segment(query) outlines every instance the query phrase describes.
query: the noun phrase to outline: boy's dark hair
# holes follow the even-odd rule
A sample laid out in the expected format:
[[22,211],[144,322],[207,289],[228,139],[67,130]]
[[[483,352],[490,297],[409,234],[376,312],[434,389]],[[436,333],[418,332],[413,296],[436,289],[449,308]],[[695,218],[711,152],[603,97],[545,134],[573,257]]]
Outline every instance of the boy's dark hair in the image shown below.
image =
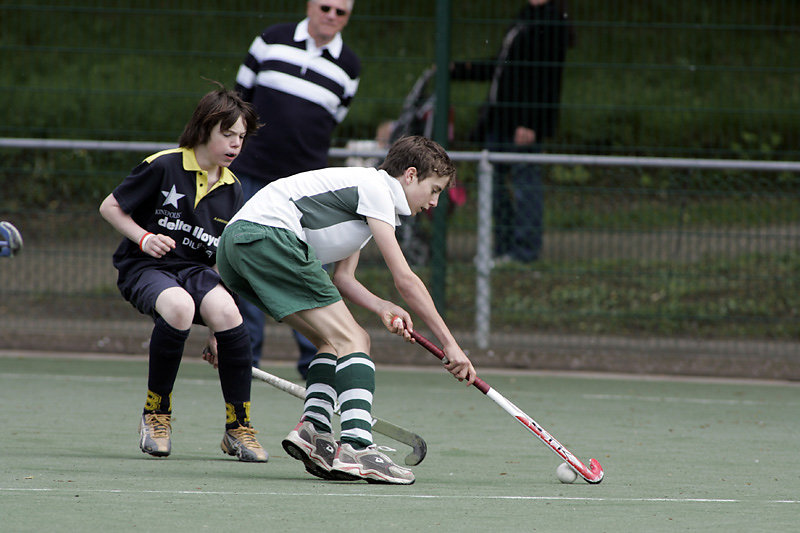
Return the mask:
[[419,181],[429,178],[433,172],[441,177],[449,177],[448,186],[455,181],[456,169],[449,156],[441,145],[432,140],[422,136],[407,136],[399,139],[392,144],[385,159],[379,168],[386,171],[390,175],[394,177],[400,176],[410,167],[416,167]]
[[219,123],[223,131],[231,128],[241,116],[245,124],[247,137],[252,134],[261,126],[258,122],[258,115],[250,103],[246,102],[233,90],[228,90],[220,83],[214,82],[219,88],[206,94],[200,101],[179,139],[178,143],[180,147],[194,148],[207,142],[215,126]]

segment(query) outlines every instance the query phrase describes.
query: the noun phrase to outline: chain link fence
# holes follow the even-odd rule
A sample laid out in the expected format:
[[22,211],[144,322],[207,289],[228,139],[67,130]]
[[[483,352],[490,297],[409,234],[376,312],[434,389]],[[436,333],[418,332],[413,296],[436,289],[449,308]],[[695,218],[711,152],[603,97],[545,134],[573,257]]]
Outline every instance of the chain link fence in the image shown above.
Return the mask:
[[[446,209],[445,311],[449,322],[479,363],[499,366],[654,371],[799,378],[798,286],[800,272],[797,162],[800,158],[800,70],[794,56],[800,42],[800,8],[793,2],[676,2],[668,6],[630,2],[553,2],[568,16],[552,24],[564,47],[558,102],[523,101],[517,112],[555,111],[557,125],[533,150],[519,150],[510,138],[489,141],[479,132],[491,98],[499,56],[525,2],[391,2],[357,1],[343,38],[363,61],[360,85],[349,114],[335,130],[331,164],[346,164],[349,157],[381,157],[374,141],[378,127],[390,120],[430,134],[437,98],[448,126],[446,143],[459,163],[459,188]],[[0,110],[0,219],[13,221],[23,232],[26,247],[18,257],[0,259],[0,341],[5,347],[142,352],[150,324],[118,296],[110,256],[120,237],[96,214],[100,200],[145,156],[173,143],[210,78],[231,86],[252,38],[269,25],[304,18],[306,1],[265,1],[255,9],[251,2],[34,2],[0,4],[0,91],[6,104]],[[514,236],[515,221],[500,219],[498,205],[480,185],[479,160],[489,149],[493,189],[516,190],[509,162],[536,168],[542,210],[530,224],[541,232],[536,260],[521,260],[494,248],[505,228],[514,244],[531,238]],[[401,232],[404,247],[420,276],[432,280],[431,239],[442,228],[423,216]],[[393,297],[393,287],[374,251],[367,249],[361,276],[375,291]],[[442,7],[450,14],[450,61],[434,68]],[[274,358],[293,358],[295,348],[285,327],[269,325]],[[386,361],[413,361],[406,347],[388,343]],[[454,73],[444,96],[436,90],[440,68]],[[487,80],[462,75],[466,65],[491,71]],[[538,57],[520,64],[554,69],[553,59]],[[360,315],[369,328],[375,319]]]

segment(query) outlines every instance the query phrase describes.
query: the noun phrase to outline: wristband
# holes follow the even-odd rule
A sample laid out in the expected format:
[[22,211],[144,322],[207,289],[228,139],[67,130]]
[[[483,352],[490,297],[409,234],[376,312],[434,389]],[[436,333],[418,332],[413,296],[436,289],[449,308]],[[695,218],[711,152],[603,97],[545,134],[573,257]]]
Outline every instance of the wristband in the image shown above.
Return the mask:
[[150,232],[146,232],[140,240],[139,242],[139,246],[140,250],[144,251],[144,247],[149,238],[153,236],[154,234]]

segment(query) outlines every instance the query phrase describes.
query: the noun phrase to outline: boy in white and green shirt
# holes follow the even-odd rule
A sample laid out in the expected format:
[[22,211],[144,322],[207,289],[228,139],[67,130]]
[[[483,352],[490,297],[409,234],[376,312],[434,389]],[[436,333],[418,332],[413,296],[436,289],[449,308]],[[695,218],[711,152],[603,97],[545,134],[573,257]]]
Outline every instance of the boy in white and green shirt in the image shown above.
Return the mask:
[[[305,463],[307,471],[322,478],[401,484],[413,484],[415,475],[407,468],[399,467],[374,447],[371,432],[371,409],[375,378],[368,334],[355,320],[341,297],[376,313],[389,331],[410,340],[413,323],[407,310],[372,293],[354,277],[360,251],[373,237],[400,293],[412,311],[419,315],[443,346],[448,362],[444,367],[458,379],[473,383],[476,371],[438,313],[426,287],[409,266],[395,237],[395,227],[400,225],[399,215],[413,215],[436,206],[440,195],[453,181],[456,170],[442,146],[422,136],[400,138],[390,149],[380,168],[330,168],[302,173],[273,182],[257,193],[231,220],[222,235],[217,256],[219,272],[227,286],[280,321],[287,322],[313,342],[319,351],[309,369],[305,407],[301,421],[282,443],[289,454]],[[335,441],[331,420],[336,401],[341,405],[341,446]],[[335,263],[332,278],[321,266]],[[404,325],[393,324],[394,317],[402,318]]]

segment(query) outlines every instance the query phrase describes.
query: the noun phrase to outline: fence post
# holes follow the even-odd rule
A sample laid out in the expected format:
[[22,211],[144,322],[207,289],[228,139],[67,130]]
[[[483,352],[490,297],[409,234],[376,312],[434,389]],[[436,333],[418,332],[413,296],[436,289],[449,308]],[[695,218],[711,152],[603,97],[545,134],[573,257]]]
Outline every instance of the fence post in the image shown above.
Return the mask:
[[[451,31],[451,0],[436,0],[436,47],[435,54],[437,69],[435,76],[436,87],[435,92],[436,103],[434,113],[433,138],[447,150],[448,146],[448,122],[450,102],[449,72]],[[447,254],[447,219],[448,199],[446,194],[440,196],[438,208],[434,210],[434,218],[431,253],[431,295],[440,314],[446,317]]]
[[491,321],[491,286],[492,254],[492,192],[493,168],[489,160],[489,151],[483,149],[478,166],[477,240],[475,261],[476,271],[476,299],[475,332],[476,345],[480,349],[487,349],[489,345]]

